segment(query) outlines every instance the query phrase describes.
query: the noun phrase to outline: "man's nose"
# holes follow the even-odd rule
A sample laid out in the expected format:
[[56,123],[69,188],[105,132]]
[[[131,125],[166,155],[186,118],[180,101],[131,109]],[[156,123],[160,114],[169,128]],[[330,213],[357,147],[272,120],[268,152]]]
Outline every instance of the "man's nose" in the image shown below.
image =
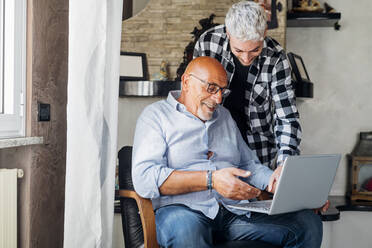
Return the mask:
[[249,60],[249,53],[243,53],[241,56],[241,58],[243,61],[244,62],[248,62]]
[[212,98],[215,100],[216,104],[220,104],[222,101],[222,91],[220,90],[219,89],[217,93],[216,91],[216,93],[212,95]]

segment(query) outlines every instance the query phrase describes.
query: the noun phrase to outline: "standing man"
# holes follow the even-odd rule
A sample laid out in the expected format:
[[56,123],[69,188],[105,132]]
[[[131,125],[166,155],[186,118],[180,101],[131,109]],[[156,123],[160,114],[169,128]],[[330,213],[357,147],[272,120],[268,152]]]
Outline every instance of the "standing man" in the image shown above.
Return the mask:
[[216,26],[202,34],[195,46],[194,57],[209,56],[218,59],[227,72],[228,80],[228,87],[231,91],[230,95],[224,99],[223,105],[229,110],[239,129],[245,141],[251,149],[255,151],[261,163],[274,168],[282,163],[287,156],[299,154],[299,148],[301,132],[299,121],[299,114],[296,108],[294,90],[291,81],[291,73],[284,49],[273,39],[266,36],[267,24],[265,10],[258,4],[251,1],[243,1],[232,5],[226,16],[225,25]]

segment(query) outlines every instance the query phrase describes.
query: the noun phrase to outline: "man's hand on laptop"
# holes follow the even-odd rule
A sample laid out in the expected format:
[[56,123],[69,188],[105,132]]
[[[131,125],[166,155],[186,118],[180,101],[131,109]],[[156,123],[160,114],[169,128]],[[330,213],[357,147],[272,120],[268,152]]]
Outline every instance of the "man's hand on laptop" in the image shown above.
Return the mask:
[[218,170],[214,171],[212,177],[213,184],[213,188],[224,197],[236,200],[243,200],[255,198],[259,196],[261,192],[260,190],[254,187],[239,179],[238,177],[247,177],[251,175],[251,172],[235,168],[225,168]]
[[[270,178],[269,183],[267,187],[267,191],[273,193],[275,193],[276,187],[280,177],[282,170],[283,166],[278,166],[273,173]],[[321,207],[313,210],[316,214],[320,212],[319,211],[323,212],[323,213],[327,211],[330,206],[330,203],[328,199],[325,204]]]
[[280,177],[283,166],[278,166],[273,173],[270,178],[269,183],[267,187],[267,191],[271,193],[275,193],[276,187]]

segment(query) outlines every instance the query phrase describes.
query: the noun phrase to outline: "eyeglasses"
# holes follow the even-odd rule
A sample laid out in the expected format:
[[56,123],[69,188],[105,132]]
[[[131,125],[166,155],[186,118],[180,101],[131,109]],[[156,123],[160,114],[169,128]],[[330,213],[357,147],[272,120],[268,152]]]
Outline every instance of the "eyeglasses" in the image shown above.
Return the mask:
[[216,84],[212,82],[210,83],[192,74],[188,74],[191,76],[197,79],[201,82],[205,84],[207,84],[207,92],[211,94],[215,94],[221,91],[222,98],[223,97],[227,97],[231,92],[232,91],[226,88],[228,87],[221,87]]

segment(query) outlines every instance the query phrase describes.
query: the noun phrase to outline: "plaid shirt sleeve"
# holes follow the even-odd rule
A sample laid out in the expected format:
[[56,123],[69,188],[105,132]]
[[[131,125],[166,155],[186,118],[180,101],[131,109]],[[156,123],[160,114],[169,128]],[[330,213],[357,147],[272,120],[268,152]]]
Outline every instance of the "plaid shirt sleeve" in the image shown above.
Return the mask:
[[281,53],[277,62],[273,69],[272,74],[271,90],[273,103],[275,110],[274,117],[275,120],[274,131],[276,139],[276,144],[278,149],[277,160],[276,164],[278,165],[282,164],[287,156],[294,155],[298,155],[300,152],[298,148],[301,140],[301,127],[299,121],[299,114],[296,107],[295,96],[291,78],[291,73],[288,61],[284,53]]
[[194,58],[202,56],[207,56],[205,51],[210,51],[207,49],[201,49],[201,43],[204,44],[204,43],[200,38],[196,43],[194,47],[193,55],[193,59]]
[[194,47],[193,56],[194,60],[196,57],[202,56],[201,55],[200,43],[199,40],[198,40],[195,45]]

